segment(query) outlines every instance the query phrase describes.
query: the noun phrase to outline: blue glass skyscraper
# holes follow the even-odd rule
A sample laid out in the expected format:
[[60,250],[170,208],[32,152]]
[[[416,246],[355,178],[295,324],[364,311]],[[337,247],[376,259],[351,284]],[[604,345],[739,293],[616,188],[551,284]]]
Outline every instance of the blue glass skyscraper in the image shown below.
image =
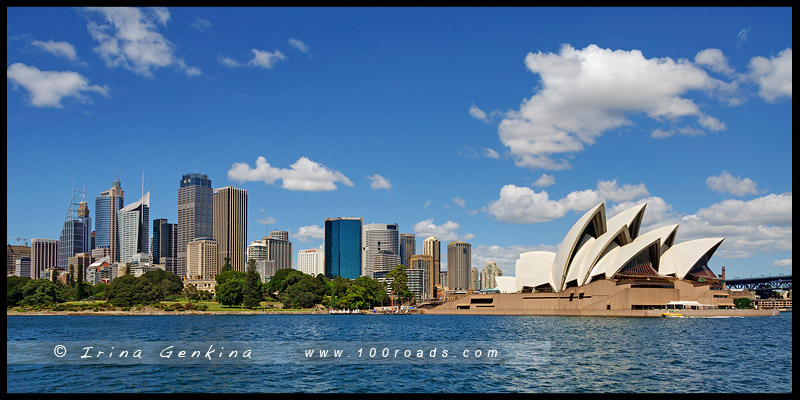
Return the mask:
[[362,218],[339,218],[330,218],[325,220],[325,273],[326,277],[331,278],[338,276],[349,279],[353,279],[358,278],[361,274],[362,234]]
[[109,190],[101,192],[100,196],[97,196],[95,202],[95,244],[94,248],[102,248],[109,249],[109,263],[119,261],[118,215],[119,210],[123,209],[124,203],[124,192],[121,188],[121,184],[118,177]]

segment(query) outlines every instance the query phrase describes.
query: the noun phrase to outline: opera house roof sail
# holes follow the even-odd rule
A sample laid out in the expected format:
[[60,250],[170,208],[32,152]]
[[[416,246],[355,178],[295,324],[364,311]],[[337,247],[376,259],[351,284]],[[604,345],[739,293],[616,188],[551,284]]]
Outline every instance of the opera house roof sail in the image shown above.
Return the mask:
[[708,267],[707,262],[725,238],[706,238],[674,244],[678,225],[669,225],[639,234],[646,206],[645,202],[624,210],[607,221],[605,203],[600,203],[583,214],[567,233],[555,252],[535,251],[521,254],[516,263],[516,277],[505,276],[496,278],[500,292],[509,293],[525,291],[536,292],[560,292],[572,287],[580,287],[600,279],[627,278],[649,278],[666,277],[697,280],[719,279]]

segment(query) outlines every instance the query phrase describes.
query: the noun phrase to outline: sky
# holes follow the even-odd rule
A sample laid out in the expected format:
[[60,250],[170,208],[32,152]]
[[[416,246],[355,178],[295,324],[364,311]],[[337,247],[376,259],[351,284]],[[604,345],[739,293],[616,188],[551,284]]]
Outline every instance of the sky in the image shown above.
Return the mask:
[[365,223],[397,223],[401,232],[416,234],[418,254],[426,237],[437,236],[444,244],[458,239],[472,244],[472,267],[494,262],[511,276],[520,253],[535,250],[555,251],[570,227],[590,208],[604,201],[609,216],[646,201],[642,231],[678,223],[677,242],[707,237],[725,237],[708,266],[718,274],[725,265],[728,278],[792,273],[792,9],[784,8],[18,8],[7,9],[7,243],[16,244],[16,238],[58,238],[74,189],[84,190],[94,220],[94,199],[119,176],[128,205],[150,191],[150,217],[177,222],[177,192],[182,173],[207,173],[214,188],[235,185],[248,191],[248,241],[259,240],[271,230],[288,230],[295,250],[321,247],[326,217],[362,217]]

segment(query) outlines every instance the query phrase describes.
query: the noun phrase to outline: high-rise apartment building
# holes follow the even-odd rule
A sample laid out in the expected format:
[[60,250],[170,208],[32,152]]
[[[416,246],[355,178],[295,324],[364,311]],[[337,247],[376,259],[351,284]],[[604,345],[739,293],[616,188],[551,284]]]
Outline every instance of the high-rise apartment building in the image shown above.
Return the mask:
[[226,258],[230,258],[230,265],[233,270],[245,272],[247,265],[247,241],[246,237],[247,229],[247,206],[248,198],[246,189],[229,186],[213,190],[213,237],[217,243],[218,249],[219,265],[224,267]]
[[483,268],[480,273],[480,290],[492,289],[497,288],[496,277],[498,276],[502,276],[502,271],[495,262],[487,262]]
[[325,272],[324,249],[314,248],[316,249],[311,249],[299,250],[298,257],[297,269],[302,272],[316,277],[319,274],[324,274]]
[[199,238],[187,243],[187,277],[190,279],[214,279],[220,272],[220,268],[218,254],[218,247],[216,241],[210,238]]
[[31,254],[31,248],[25,244],[25,246],[13,245],[7,244],[7,275],[15,274],[16,266],[16,260],[22,257],[26,257],[30,258]]
[[469,290],[471,278],[471,244],[460,241],[453,241],[448,244],[447,249],[447,258],[448,288],[451,290]]
[[72,200],[60,234],[58,245],[57,266],[65,270],[68,265],[68,258],[74,256],[76,253],[91,252],[91,221],[89,208],[85,200],[85,193],[80,191],[73,190]]
[[138,256],[137,259],[145,258],[149,260],[149,224],[150,192],[148,191],[141,199],[122,208],[118,213],[119,227],[120,259],[121,264],[129,263],[134,256],[138,254],[143,254],[143,256]]
[[416,239],[415,234],[407,234],[401,233],[399,236],[400,245],[399,250],[400,261],[404,266],[409,267],[411,258],[412,255],[416,254]]
[[267,246],[267,259],[275,261],[277,269],[293,268],[293,255],[292,244],[289,240],[289,236],[287,231],[272,231],[269,236],[263,237],[262,242]]
[[31,277],[31,257],[20,257],[15,260],[15,267],[13,275],[20,277]]
[[178,191],[178,234],[177,243],[178,265],[178,275],[183,277],[186,273],[186,247],[187,243],[197,238],[213,238],[213,191],[209,177],[205,174],[195,173],[183,174]]
[[434,271],[433,257],[431,255],[421,254],[417,254],[411,256],[409,269],[420,269],[424,271],[423,276],[423,280],[425,299],[429,299],[434,298],[435,290],[435,280],[434,276],[439,274]]
[[388,272],[400,263],[399,252],[400,248],[398,224],[382,224],[374,223],[362,225],[362,262],[361,275],[370,277],[374,277],[374,272]]
[[173,273],[178,274],[177,267],[177,224],[168,223],[167,219],[153,219],[153,227],[151,253],[152,264],[163,265],[165,270]]
[[417,303],[421,302],[427,298],[428,296],[425,290],[425,271],[420,269],[406,269],[407,281],[407,286],[409,290],[414,296]]
[[[435,285],[443,290],[447,290],[448,288],[447,270],[443,271],[440,271],[439,276],[439,281],[442,283],[437,284]],[[442,293],[437,293],[437,297],[442,297]]]
[[42,278],[42,274],[45,270],[53,268],[57,266],[58,245],[58,241],[53,239],[43,239],[35,238],[31,240],[31,278],[36,279]]
[[[68,259],[68,265],[73,266],[72,272],[74,272],[73,279],[77,279],[78,271],[79,267],[84,269],[94,263],[95,259],[91,255],[91,253],[79,253],[74,256]],[[69,266],[66,270],[68,274],[70,271]],[[85,273],[83,275],[85,278]]]
[[423,242],[423,254],[431,256],[433,263],[433,270],[432,279],[434,280],[433,285],[447,286],[447,282],[441,280],[440,274],[441,270],[441,258],[440,241],[435,237],[428,237]]
[[118,215],[118,213],[124,206],[124,192],[121,188],[121,184],[118,177],[112,184],[110,189],[102,192],[95,200],[95,244],[93,249],[109,249],[108,258],[111,263],[119,261]]
[[479,272],[477,268],[472,267],[470,270],[470,281],[469,290],[471,290],[475,291],[479,290],[480,281],[479,280]]
[[361,259],[362,253],[362,219],[351,217],[339,217],[325,219],[325,256],[325,273],[326,277],[331,278],[338,276],[349,279],[355,279],[361,275],[362,263]]

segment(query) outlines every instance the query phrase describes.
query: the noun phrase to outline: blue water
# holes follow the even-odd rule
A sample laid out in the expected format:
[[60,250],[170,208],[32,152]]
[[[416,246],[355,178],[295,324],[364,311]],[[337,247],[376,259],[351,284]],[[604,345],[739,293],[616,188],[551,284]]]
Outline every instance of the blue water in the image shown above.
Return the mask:
[[351,358],[347,361],[305,360],[299,355],[279,359],[229,362],[200,360],[190,365],[158,361],[85,363],[73,358],[72,364],[63,364],[60,358],[47,363],[20,364],[21,354],[7,354],[7,392],[473,392],[792,392],[792,313],[784,313],[775,317],[717,318],[612,318],[533,316],[460,316],[436,315],[368,316],[294,315],[222,316],[190,315],[166,316],[7,316],[7,351],[16,343],[32,344],[32,351],[53,354],[52,342],[91,345],[112,341],[122,348],[126,342],[152,342],[162,346],[185,341],[216,343],[247,343],[261,354],[277,348],[297,350],[308,343],[381,349],[383,345],[455,347],[450,350],[495,343],[504,353],[500,360],[448,359],[444,361],[416,362],[404,359],[388,362]]

